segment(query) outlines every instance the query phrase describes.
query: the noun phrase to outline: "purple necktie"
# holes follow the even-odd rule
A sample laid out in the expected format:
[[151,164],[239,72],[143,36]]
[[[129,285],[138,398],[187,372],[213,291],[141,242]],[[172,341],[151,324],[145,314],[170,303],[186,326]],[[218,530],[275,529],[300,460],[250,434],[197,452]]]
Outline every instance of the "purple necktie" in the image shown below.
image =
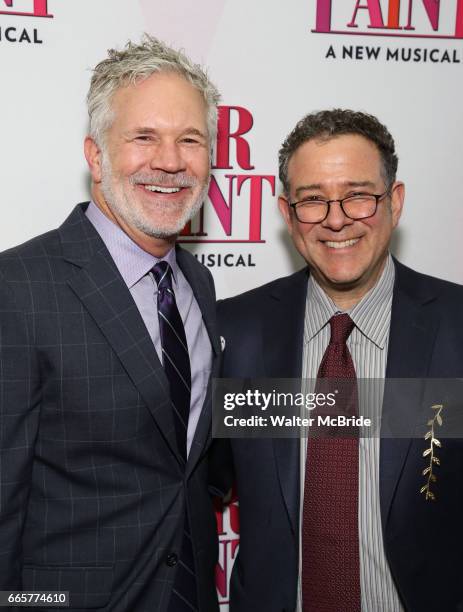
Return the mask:
[[169,382],[171,400],[173,405],[178,445],[182,455],[186,460],[187,448],[187,434],[191,393],[191,375],[190,362],[185,331],[172,288],[172,270],[167,261],[161,261],[153,267],[153,274],[158,286],[158,296],[157,300],[159,324],[164,369]]
[[[345,438],[319,437],[308,439],[304,493],[302,531],[302,591],[304,612],[361,612],[360,583],[358,517],[358,437]],[[338,379],[342,390],[343,413],[355,417],[357,412],[356,371],[346,342],[355,324],[346,313],[333,316],[330,320],[331,338],[320,365],[317,386],[323,386],[323,378]]]
[[[158,286],[158,298],[157,302],[159,323],[164,369],[169,382],[170,392],[173,408],[179,449],[186,462],[187,452],[187,433],[191,394],[191,375],[190,362],[185,331],[172,288],[172,270],[167,261],[161,261],[154,266],[152,271]],[[184,529],[180,555],[169,555],[167,563],[172,566],[176,566],[176,573],[168,608],[168,612],[192,612],[197,611],[198,607],[194,559],[189,518],[186,512],[184,522]]]

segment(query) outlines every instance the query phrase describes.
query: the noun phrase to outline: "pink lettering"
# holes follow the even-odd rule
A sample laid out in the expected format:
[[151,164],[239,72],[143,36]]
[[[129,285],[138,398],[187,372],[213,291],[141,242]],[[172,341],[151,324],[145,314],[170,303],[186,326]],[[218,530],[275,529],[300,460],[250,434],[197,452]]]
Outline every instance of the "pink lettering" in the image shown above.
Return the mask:
[[214,497],[213,500],[217,525],[217,532],[219,537],[225,534],[224,523],[224,510],[225,508],[221,498],[217,497]]
[[[390,0],[387,4],[387,21],[384,25],[381,7],[381,0],[356,0],[352,17],[346,28],[358,28],[357,19],[360,10],[368,10],[369,22],[368,29],[402,30],[404,33],[391,33],[391,36],[416,36],[416,34],[405,34],[406,31],[414,31],[413,18],[413,10],[416,6],[416,0],[408,0],[406,5],[405,0]],[[331,33],[335,34],[346,33],[349,31],[334,27],[332,21],[332,10],[333,0],[317,0],[316,19],[316,27],[313,32]],[[439,32],[440,10],[440,0],[420,0],[426,12],[427,18],[434,32]],[[456,0],[455,30],[453,35],[436,35],[422,34],[422,38],[463,38],[463,0]],[[401,4],[406,10],[406,25],[401,26]]]
[[[211,181],[209,187],[208,194],[214,210],[226,235],[230,236],[232,232],[233,183],[237,175],[224,175],[229,180],[228,195],[228,204],[219,186],[215,177],[211,175]],[[207,236],[208,234],[204,230],[204,207],[202,207],[199,214],[199,229],[195,232],[192,231],[192,221],[188,222],[182,231],[180,236]]]
[[[236,160],[241,169],[249,170],[254,168],[250,162],[250,148],[249,144],[243,135],[249,132],[253,125],[253,119],[252,115],[247,109],[237,106],[221,106],[219,109],[218,130],[216,154],[216,163],[213,168],[224,169],[231,169],[230,160],[230,141],[234,138],[236,145]],[[232,110],[238,114],[238,127],[233,133],[231,130],[231,116]]]
[[199,227],[198,231],[193,232],[192,227],[192,222],[190,221],[186,224],[180,234],[180,236],[201,237],[207,236],[207,234],[204,230],[204,205],[200,210],[198,215],[199,219]]
[[369,27],[374,28],[384,28],[384,24],[381,11],[379,0],[366,0],[367,4],[362,5],[361,0],[357,0],[353,15],[351,21],[347,25],[347,27],[358,27],[355,22],[359,9],[367,9],[369,13],[370,21]]
[[456,38],[463,38],[463,0],[458,0],[456,16],[455,35]]
[[222,193],[214,176],[212,176],[209,188],[209,197],[219,220],[226,235],[230,236],[232,232],[232,195],[233,181],[236,177],[236,175],[225,175],[229,180],[229,188],[228,205]]
[[228,506],[229,510],[229,515],[230,525],[231,529],[234,534],[239,535],[240,531],[239,514],[239,506],[236,501]]
[[[429,20],[434,31],[437,31],[439,26],[440,0],[422,0],[424,6]],[[408,19],[406,27],[405,25],[405,30],[415,30],[412,24],[413,0],[409,0],[408,13]]]
[[[33,8],[32,12],[5,11],[0,11],[0,14],[13,15],[22,16],[45,17],[53,18],[53,15],[48,13],[48,0],[33,0]],[[3,0],[4,4],[8,7],[13,7],[13,0]]]
[[216,566],[215,572],[216,584],[219,595],[222,598],[228,598],[228,589],[229,575],[235,559],[239,542],[237,538],[236,540],[224,540],[219,543],[219,547],[223,550],[223,566],[219,562]]
[[262,194],[263,181],[266,181],[271,185],[272,195],[275,195],[275,176],[269,175],[242,175],[238,177],[237,188],[238,196],[240,193],[243,185],[248,179],[250,182],[250,205],[249,228],[249,241],[261,241],[261,230]]
[[332,0],[317,0],[316,19],[316,27],[315,31],[318,32],[325,33],[330,32],[331,28],[331,20]]

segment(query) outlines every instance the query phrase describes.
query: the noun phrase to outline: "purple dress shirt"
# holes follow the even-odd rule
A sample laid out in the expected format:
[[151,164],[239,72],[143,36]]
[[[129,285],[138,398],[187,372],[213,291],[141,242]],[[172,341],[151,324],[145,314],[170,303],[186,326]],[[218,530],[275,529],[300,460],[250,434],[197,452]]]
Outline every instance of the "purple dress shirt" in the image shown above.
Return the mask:
[[[135,302],[152,340],[159,358],[162,364],[162,356],[157,307],[157,285],[150,270],[160,260],[142,249],[118,226],[105,216],[94,203],[90,202],[85,214],[102,239],[115,263]],[[169,263],[173,272],[173,287],[179,312],[183,321],[190,356],[191,376],[191,401],[187,435],[187,452],[189,453],[196,428],[204,401],[211,369],[212,357],[212,348],[202,316],[191,287],[177,263],[173,247],[162,259]]]

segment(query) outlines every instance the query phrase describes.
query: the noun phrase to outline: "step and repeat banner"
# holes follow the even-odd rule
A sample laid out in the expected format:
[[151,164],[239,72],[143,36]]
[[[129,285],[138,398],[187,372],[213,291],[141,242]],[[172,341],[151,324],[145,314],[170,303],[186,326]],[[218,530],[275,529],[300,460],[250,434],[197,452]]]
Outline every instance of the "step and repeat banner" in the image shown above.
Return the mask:
[[[19,0],[0,0],[1,122],[1,205],[0,246],[2,250],[59,225],[76,203],[89,198],[89,180],[83,153],[83,141],[87,128],[85,101],[92,67],[106,55],[107,48],[123,46],[128,39],[138,40],[145,31],[183,49],[196,61],[205,65],[222,94],[220,129],[209,196],[200,215],[185,230],[181,240],[214,275],[219,298],[233,295],[287,274],[304,265],[291,246],[277,208],[278,191],[277,152],[285,136],[305,113],[322,108],[343,107],[375,113],[389,128],[396,140],[399,157],[398,177],[407,185],[404,214],[394,239],[394,253],[404,262],[417,270],[463,283],[463,185],[461,181],[463,126],[463,0],[265,0]],[[237,552],[239,525],[238,506],[235,500],[226,514],[217,514],[221,545],[217,584],[224,611],[227,607],[229,574]]]

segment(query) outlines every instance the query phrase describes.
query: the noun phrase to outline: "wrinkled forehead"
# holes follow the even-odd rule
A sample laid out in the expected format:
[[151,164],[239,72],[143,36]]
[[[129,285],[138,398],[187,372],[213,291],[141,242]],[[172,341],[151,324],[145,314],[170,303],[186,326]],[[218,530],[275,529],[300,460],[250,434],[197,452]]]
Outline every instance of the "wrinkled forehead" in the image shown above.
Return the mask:
[[208,118],[206,104],[201,92],[184,77],[174,72],[158,73],[136,83],[120,88],[114,93],[111,106],[111,114],[106,123],[106,140],[122,137],[128,137],[136,133],[149,134],[159,136],[164,135],[174,137],[188,134],[200,137],[205,141],[209,143]]

